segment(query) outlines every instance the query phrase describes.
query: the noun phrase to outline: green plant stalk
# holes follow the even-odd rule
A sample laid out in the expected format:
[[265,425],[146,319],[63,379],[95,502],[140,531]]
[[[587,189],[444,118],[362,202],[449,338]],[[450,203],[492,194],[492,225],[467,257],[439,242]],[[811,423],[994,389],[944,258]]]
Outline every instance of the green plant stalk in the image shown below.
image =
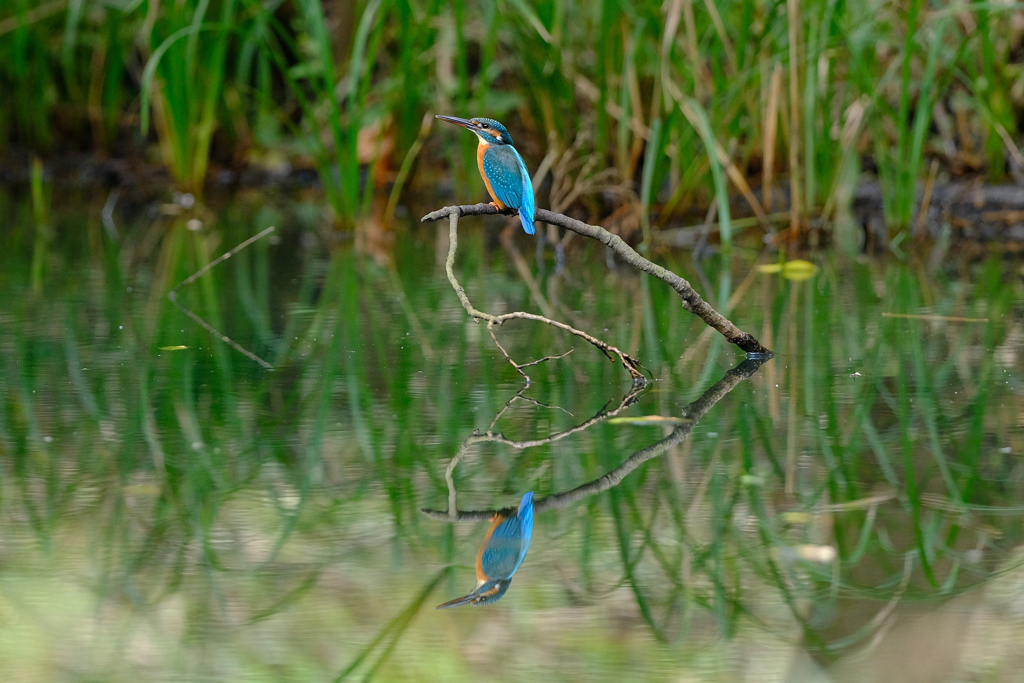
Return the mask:
[[43,184],[43,165],[40,157],[34,157],[31,166],[31,191],[33,211],[35,222],[35,235],[31,268],[31,287],[34,294],[38,295],[42,293],[44,263],[49,239],[48,213]]
[[[362,17],[357,32],[348,74],[349,88],[346,100],[347,110],[347,146],[343,149],[342,166],[343,192],[346,196],[346,205],[354,215],[360,204],[368,205],[368,201],[359,202],[359,179],[358,136],[361,128],[363,112],[370,87],[373,67],[386,23],[384,19],[386,8],[381,0],[371,0]],[[364,191],[368,196],[373,190],[372,175],[368,177]],[[328,96],[333,92],[333,86],[327,90]],[[380,19],[373,23],[379,11]]]
[[660,117],[654,119],[651,124],[650,137],[647,142],[644,162],[643,166],[640,198],[641,204],[641,223],[643,234],[643,244],[639,246],[641,253],[645,253],[651,244],[651,228],[650,223],[651,201],[653,190],[653,181],[658,160],[662,157],[660,144],[662,124]]
[[697,128],[703,142],[708,157],[713,179],[716,199],[718,206],[719,228],[723,253],[727,253],[731,250],[732,240],[732,228],[728,194],[724,171],[716,152],[716,140],[704,109],[695,99],[684,96],[681,105],[690,108],[697,123]]
[[817,198],[815,153],[817,128],[815,122],[817,91],[817,77],[820,31],[812,17],[809,23],[809,37],[807,41],[807,58],[805,68],[804,103],[803,121],[804,143],[804,163],[805,185],[804,208],[809,213],[814,210]]
[[910,177],[910,161],[908,157],[908,149],[907,128],[909,124],[910,98],[910,88],[912,80],[912,65],[920,0],[910,0],[902,60],[902,65],[899,106],[897,119],[896,190],[899,194],[896,205],[898,213],[893,217],[896,221],[896,227],[902,229],[909,225],[910,214],[902,209],[908,201],[904,198],[909,194],[913,198],[916,177]]
[[988,126],[985,142],[986,153],[988,161],[988,179],[990,183],[1003,183],[1005,174],[1005,154],[1002,139],[995,128],[995,124],[1003,125],[1012,118],[1004,116],[1005,96],[997,79],[995,64],[995,48],[991,33],[990,19],[988,3],[974,1],[977,26],[977,33],[981,42],[982,77],[984,81],[978,89],[993,117]]
[[[342,117],[340,105],[335,94],[336,79],[330,41],[321,4],[314,0],[302,0],[299,4],[307,33],[311,35],[316,51],[320,77],[311,80],[315,100],[327,108],[327,125],[331,136],[332,148],[321,149],[324,154],[318,161],[318,170],[332,206],[340,219],[344,220],[352,217],[355,212],[356,200],[355,196],[356,188],[350,188],[351,156],[356,152],[350,148],[358,139],[342,128]],[[381,1],[371,0],[360,20],[352,53],[346,102],[349,108],[349,126],[353,126],[353,116],[355,93],[358,87],[361,60],[367,32]],[[310,121],[314,126],[311,136],[320,145],[319,133],[316,129],[317,118]]]
[[[620,181],[629,185],[632,181],[629,165],[630,118],[636,113],[631,111],[631,101],[629,89],[629,75],[634,67],[636,54],[640,41],[642,26],[638,25],[628,37],[628,41],[624,46],[624,66],[620,77],[618,106],[621,112],[617,127],[616,148],[616,159]],[[626,37],[624,28],[622,34]]]
[[931,115],[934,101],[933,90],[935,85],[938,54],[941,47],[943,34],[949,19],[944,17],[937,24],[927,59],[924,77],[921,82],[914,123],[912,143],[909,157],[906,161],[906,172],[907,184],[900,199],[900,217],[901,225],[909,225],[916,200],[916,182],[920,168],[926,135],[931,122]]
[[[207,169],[211,142],[216,123],[216,118],[224,90],[225,66],[229,29],[233,21],[235,0],[225,0],[220,20],[215,31],[215,40],[212,52],[212,75],[206,86],[200,114],[195,126],[195,140],[192,152],[192,167],[190,177],[190,186],[198,192],[201,192]],[[199,33],[190,35],[190,40],[197,40]]]

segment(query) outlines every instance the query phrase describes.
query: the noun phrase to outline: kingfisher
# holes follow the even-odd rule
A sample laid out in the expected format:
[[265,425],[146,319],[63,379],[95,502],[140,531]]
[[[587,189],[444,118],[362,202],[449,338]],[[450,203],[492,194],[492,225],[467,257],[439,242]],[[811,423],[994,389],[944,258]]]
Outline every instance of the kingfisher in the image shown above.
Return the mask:
[[485,537],[483,545],[478,552],[476,562],[477,587],[469,594],[436,606],[440,609],[464,605],[486,605],[498,601],[508,589],[512,577],[524,559],[531,540],[533,521],[533,491],[524,494],[517,509],[500,512],[491,518],[491,525]]
[[467,128],[479,137],[477,157],[479,171],[495,207],[502,211],[511,210],[518,211],[522,225],[527,234],[535,234],[534,222],[535,204],[531,177],[521,156],[514,147],[512,137],[504,125],[493,119],[480,117],[467,119],[437,114],[436,118]]

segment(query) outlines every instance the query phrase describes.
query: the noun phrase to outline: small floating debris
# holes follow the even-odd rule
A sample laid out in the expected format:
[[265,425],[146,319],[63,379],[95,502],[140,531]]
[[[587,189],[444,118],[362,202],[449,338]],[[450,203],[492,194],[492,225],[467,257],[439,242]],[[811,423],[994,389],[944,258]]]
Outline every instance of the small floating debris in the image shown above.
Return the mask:
[[786,511],[781,514],[780,517],[785,524],[806,524],[812,521],[813,517],[810,513],[799,511]]
[[799,281],[806,280],[814,276],[818,270],[817,266],[810,262],[802,259],[796,259],[783,263],[763,264],[756,267],[757,272],[765,274],[772,274],[781,273],[784,278],[795,281]]
[[928,314],[910,314],[883,312],[882,317],[892,318],[915,319],[937,321],[958,322],[989,323],[989,318],[976,318],[955,316],[951,316]]
[[177,351],[184,350],[188,349],[188,346],[182,345],[173,345],[169,346],[165,346],[159,347],[159,350],[164,351]]
[[810,562],[825,564],[831,563],[837,557],[837,549],[829,545],[805,544],[800,545],[776,547],[772,549],[773,553],[778,559],[789,560],[800,560]]
[[687,420],[683,418],[657,415],[648,415],[637,417],[616,417],[608,420],[608,424],[624,424],[642,426],[673,425],[683,424]]
[[161,487],[154,483],[139,483],[137,484],[130,484],[122,487],[122,492],[127,495],[144,496],[155,496],[159,495],[161,491]]

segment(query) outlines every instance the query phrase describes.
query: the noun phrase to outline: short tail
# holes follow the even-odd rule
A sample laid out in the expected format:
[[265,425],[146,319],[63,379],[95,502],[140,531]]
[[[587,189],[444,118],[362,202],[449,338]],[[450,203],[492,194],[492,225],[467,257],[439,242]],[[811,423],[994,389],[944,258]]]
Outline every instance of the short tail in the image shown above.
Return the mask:
[[518,507],[517,514],[521,517],[528,512],[532,517],[532,508],[534,493],[531,491],[524,494]]

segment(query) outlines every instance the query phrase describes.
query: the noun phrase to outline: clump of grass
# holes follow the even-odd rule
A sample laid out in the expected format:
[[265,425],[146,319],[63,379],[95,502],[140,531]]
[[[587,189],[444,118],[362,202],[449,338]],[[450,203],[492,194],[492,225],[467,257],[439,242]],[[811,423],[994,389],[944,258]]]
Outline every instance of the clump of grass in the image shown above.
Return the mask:
[[180,185],[199,194],[205,179],[211,141],[222,99],[227,67],[228,44],[236,17],[236,0],[223,0],[219,4],[219,16],[213,21],[208,20],[214,9],[209,0],[197,0],[193,2],[178,2],[166,7],[155,22],[150,35],[154,48],[143,72],[141,94],[141,123],[144,134],[149,127],[151,101],[164,161]]

